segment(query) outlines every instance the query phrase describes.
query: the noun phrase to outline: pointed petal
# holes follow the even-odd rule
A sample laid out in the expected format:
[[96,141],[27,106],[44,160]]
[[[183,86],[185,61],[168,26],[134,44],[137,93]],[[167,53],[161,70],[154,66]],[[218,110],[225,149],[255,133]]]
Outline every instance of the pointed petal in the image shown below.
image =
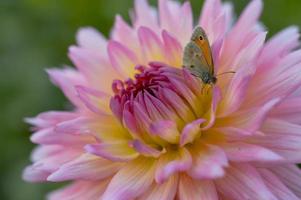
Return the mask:
[[100,157],[88,154],[83,154],[83,155],[63,165],[56,171],[50,175],[46,180],[56,182],[60,181],[73,180],[79,179],[77,180],[99,180],[108,177],[112,175],[120,169],[121,165],[120,163],[114,162],[100,158]]
[[223,176],[224,176],[224,169],[222,169],[228,165],[228,161],[224,152],[222,149],[216,146],[210,145],[195,144],[195,145],[190,151],[192,155],[193,159],[193,163],[191,168],[188,172],[191,177],[199,179],[208,179],[219,178]]
[[157,14],[155,9],[148,4],[147,0],[135,0],[135,12],[134,21],[133,23],[136,29],[137,27],[143,26],[151,28],[153,30],[158,30]]
[[276,176],[291,190],[300,198],[301,196],[301,170],[295,165],[294,164],[290,165],[274,166],[273,167],[269,169],[276,174]]
[[132,51],[122,44],[116,41],[109,41],[108,46],[108,52],[111,63],[114,68],[125,78],[133,77],[135,73],[135,67],[138,63],[138,60],[136,56],[133,51]]
[[47,199],[52,200],[63,200],[61,199],[67,200],[84,199],[88,200],[93,199],[98,199],[100,198],[108,183],[108,181],[77,181],[63,188],[50,193],[47,197]]
[[155,179],[157,183],[162,183],[166,181],[172,175],[178,172],[185,171],[189,169],[191,167],[192,161],[190,153],[184,148],[182,148],[177,151],[173,152],[168,152],[160,157],[159,161],[158,162],[156,171],[155,175]]
[[76,92],[75,86],[78,85],[85,85],[86,83],[85,79],[84,78],[80,73],[73,69],[69,68],[64,68],[66,69],[48,69],[47,72],[50,77],[51,81],[56,85],[60,87],[66,97],[75,105],[79,107],[83,105],[78,96]]
[[194,199],[205,200],[218,200],[219,198],[215,187],[213,182],[208,180],[195,180],[184,174],[182,174],[180,178],[178,189],[179,200],[190,200]]
[[150,29],[146,27],[140,27],[138,30],[138,35],[140,43],[140,46],[141,44],[144,55],[144,56],[147,62],[146,63],[150,62],[151,61],[165,61],[165,59],[163,45],[160,39],[155,32],[154,32]]
[[163,139],[170,143],[174,144],[178,143],[180,134],[177,128],[177,124],[173,121],[167,120],[162,120],[152,123],[150,126],[150,134],[158,136]]
[[130,144],[134,149],[142,155],[148,157],[159,157],[163,152],[158,150],[155,148],[151,146],[146,144],[143,142],[139,140],[133,140]]
[[261,146],[250,144],[239,142],[233,142],[222,145],[222,147],[226,154],[229,160],[237,162],[244,162],[257,161],[262,162],[281,161],[283,158],[281,156],[274,152],[268,149]]
[[183,146],[187,144],[188,143],[193,142],[196,137],[201,134],[201,124],[207,120],[202,119],[198,119],[186,125],[183,129],[181,133],[180,141],[180,145]]
[[[100,52],[90,49],[82,48],[74,46],[70,46],[69,49],[68,55],[71,60],[77,68],[85,77],[89,81],[89,85],[94,88],[104,91],[109,94],[113,93],[112,92],[112,88],[110,83],[115,79],[119,79],[122,77],[118,73],[112,66],[107,57],[106,54],[101,54]],[[81,85],[79,82],[77,85]]]
[[134,199],[139,196],[149,188],[153,181],[154,171],[154,161],[151,159],[143,158],[139,158],[128,163],[114,176],[102,197],[102,200],[107,200],[118,199],[129,200]]
[[274,195],[277,196],[277,199],[282,200],[288,200],[286,199],[293,200],[299,200],[299,198],[286,186],[284,184],[276,175],[269,170],[267,169],[261,168],[263,169],[258,169],[258,170],[264,181],[267,186],[271,192],[273,192]]
[[106,38],[99,32],[95,29],[92,27],[84,27],[79,29],[76,35],[76,40],[79,46],[86,48],[93,49],[99,51],[100,51],[101,54],[105,55],[107,42]]
[[85,146],[85,150],[90,153],[94,154],[109,160],[116,161],[126,161],[135,159],[139,154],[127,143],[129,142],[125,140],[121,140],[119,141],[105,142],[98,144],[89,144]]
[[177,191],[178,179],[178,175],[173,175],[175,176],[172,176],[165,182],[159,185],[159,184],[154,183],[149,190],[144,193],[140,198],[139,196],[139,200],[153,200],[157,199],[168,200],[174,200]]
[[275,200],[277,199],[266,186],[260,175],[255,168],[250,165],[244,164],[238,165],[233,165],[227,169],[227,172],[225,177],[221,179],[217,179],[215,182],[216,186],[219,190],[219,192],[225,196],[230,199],[268,199]]

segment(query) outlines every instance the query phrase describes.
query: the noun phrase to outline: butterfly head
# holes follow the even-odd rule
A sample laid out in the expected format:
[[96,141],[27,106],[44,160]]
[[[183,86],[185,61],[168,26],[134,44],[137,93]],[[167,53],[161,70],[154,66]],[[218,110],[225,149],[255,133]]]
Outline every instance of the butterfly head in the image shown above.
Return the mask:
[[200,78],[202,79],[203,83],[208,84],[214,85],[217,81],[217,79],[214,75],[213,77],[210,73],[202,73],[201,77]]

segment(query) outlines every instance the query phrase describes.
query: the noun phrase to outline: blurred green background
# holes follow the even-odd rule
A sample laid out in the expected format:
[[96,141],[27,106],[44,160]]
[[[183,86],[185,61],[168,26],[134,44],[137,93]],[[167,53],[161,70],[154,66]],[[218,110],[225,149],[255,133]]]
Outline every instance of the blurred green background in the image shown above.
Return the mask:
[[[117,12],[128,20],[128,12],[133,3],[131,0],[18,0],[0,0],[0,114],[0,200],[35,200],[44,199],[44,195],[50,190],[56,188],[57,184],[30,184],[21,180],[22,169],[29,163],[29,155],[34,146],[29,140],[29,126],[22,121],[25,116],[33,116],[43,111],[65,109],[68,104],[62,94],[56,87],[52,86],[43,69],[55,66],[59,67],[65,64],[70,64],[66,54],[68,46],[73,44],[76,31],[80,26],[94,26],[107,36],[114,20],[114,16]],[[301,25],[301,0],[265,0],[265,9],[261,19],[269,31],[269,37],[276,32],[292,24]],[[233,0],[237,14],[247,4],[248,0]],[[192,0],[195,17],[199,15],[203,0]],[[152,0],[151,4],[156,4],[156,1]]]

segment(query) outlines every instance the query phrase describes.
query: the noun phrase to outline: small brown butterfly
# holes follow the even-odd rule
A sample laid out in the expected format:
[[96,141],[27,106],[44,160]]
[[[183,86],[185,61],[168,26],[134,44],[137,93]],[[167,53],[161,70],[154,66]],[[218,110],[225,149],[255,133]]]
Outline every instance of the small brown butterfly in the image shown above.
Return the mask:
[[[211,50],[208,38],[204,30],[199,26],[194,29],[190,41],[185,47],[183,57],[183,67],[189,70],[193,75],[198,77],[202,80],[204,84],[208,84],[213,85],[215,84],[217,80],[216,76],[214,72],[214,64]],[[228,73],[236,73],[231,71],[229,72],[225,72]]]

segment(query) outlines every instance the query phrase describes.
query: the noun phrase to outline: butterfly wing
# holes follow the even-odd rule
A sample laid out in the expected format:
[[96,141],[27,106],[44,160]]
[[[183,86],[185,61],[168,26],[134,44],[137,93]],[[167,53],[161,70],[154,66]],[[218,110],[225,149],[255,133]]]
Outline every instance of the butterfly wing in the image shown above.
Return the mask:
[[196,27],[192,34],[191,41],[195,43],[199,48],[201,51],[202,62],[204,62],[203,66],[206,67],[209,72],[213,77],[214,75],[214,65],[213,61],[212,54],[208,38],[204,30],[200,27]]
[[185,46],[183,57],[183,63],[184,67],[188,69],[191,73],[201,78],[202,77],[204,73],[211,73],[210,68],[209,66],[208,68],[208,62],[202,50],[195,42],[191,41]]

